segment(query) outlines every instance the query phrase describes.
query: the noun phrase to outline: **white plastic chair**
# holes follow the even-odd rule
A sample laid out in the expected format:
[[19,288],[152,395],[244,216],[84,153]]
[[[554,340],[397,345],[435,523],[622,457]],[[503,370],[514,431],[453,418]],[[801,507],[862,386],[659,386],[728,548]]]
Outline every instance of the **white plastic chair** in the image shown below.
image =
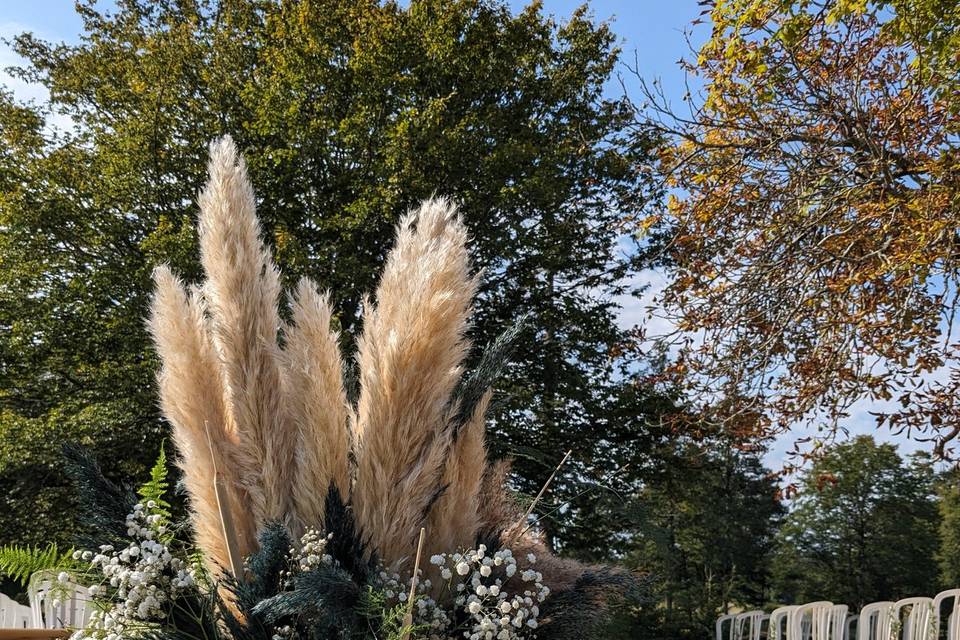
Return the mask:
[[754,610],[739,614],[734,618],[733,635],[733,640],[761,640],[764,624],[770,617],[761,610]]
[[944,601],[951,599],[953,600],[953,606],[950,613],[947,616],[947,629],[946,640],[960,640],[960,589],[950,589],[942,592],[936,595],[933,600],[933,614],[935,617],[935,626],[939,635],[939,631],[941,624],[941,611]]
[[788,605],[774,609],[771,613],[769,617],[767,636],[768,640],[793,640],[791,633],[791,627],[793,623],[793,616],[798,607],[795,605]]
[[831,601],[818,601],[800,605],[793,613],[788,639],[791,640],[830,640],[830,635],[833,628],[833,612],[835,607]]
[[31,613],[31,627],[52,629],[65,628],[81,628],[85,626],[92,611],[88,599],[87,590],[81,586],[73,583],[59,583],[51,572],[41,572],[31,577],[28,589]]
[[[938,631],[932,627],[935,620],[933,599],[928,597],[912,597],[899,600],[893,606],[893,613],[892,618],[895,623],[900,622],[899,630],[894,629],[893,639],[898,637],[904,640],[935,640]],[[906,617],[902,619],[902,610],[907,607],[911,608]],[[933,637],[930,636],[932,630]]]
[[856,640],[857,636],[857,624],[861,617],[854,613],[848,613],[847,616],[846,628],[843,633],[843,640]]
[[845,640],[848,620],[848,605],[834,605],[829,612],[830,640]]
[[893,609],[894,603],[889,601],[882,601],[865,605],[859,613],[857,640],[889,640],[891,636],[893,616]]
[[723,633],[723,625],[729,622],[728,631],[728,640],[733,640],[733,629],[736,615],[732,614],[726,614],[721,616],[716,620],[715,627],[715,640],[724,640]]
[[0,627],[7,629],[18,629],[29,628],[31,619],[31,610],[29,607],[22,605],[3,594],[0,594]]

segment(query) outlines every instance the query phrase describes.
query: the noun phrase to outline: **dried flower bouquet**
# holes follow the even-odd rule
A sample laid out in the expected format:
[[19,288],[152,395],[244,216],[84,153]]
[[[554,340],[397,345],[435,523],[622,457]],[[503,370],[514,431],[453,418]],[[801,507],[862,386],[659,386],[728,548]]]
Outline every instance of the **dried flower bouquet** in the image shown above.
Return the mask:
[[190,531],[199,554],[178,542],[160,496],[144,502],[101,479],[93,462],[74,451],[76,475],[96,496],[89,509],[103,523],[114,517],[119,525],[97,551],[79,552],[77,558],[90,564],[90,592],[100,607],[91,622],[76,638],[316,640],[355,638],[504,640],[535,637],[554,640],[592,637],[602,626],[612,595],[627,592],[637,584],[627,573],[553,557],[504,487],[508,467],[487,462],[484,422],[492,383],[502,371],[518,331],[513,327],[484,351],[475,370],[465,371],[468,323],[478,279],[470,273],[467,232],[453,205],[445,199],[430,199],[401,220],[373,302],[366,303],[356,357],[357,381],[348,383],[328,300],[309,279],[302,279],[289,299],[289,322],[280,318],[280,275],[261,237],[253,190],[232,140],[226,138],[211,145],[208,184],[199,197],[199,239],[205,282],[187,288],[167,267],[158,267],[149,326],[162,362],[158,379],[163,412],[171,424],[191,510]]

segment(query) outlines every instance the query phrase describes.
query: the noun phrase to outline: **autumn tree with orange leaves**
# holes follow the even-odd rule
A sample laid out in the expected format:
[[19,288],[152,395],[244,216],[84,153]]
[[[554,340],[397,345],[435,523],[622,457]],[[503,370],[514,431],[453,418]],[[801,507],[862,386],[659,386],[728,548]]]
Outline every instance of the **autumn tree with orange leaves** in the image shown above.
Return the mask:
[[952,328],[960,291],[960,156],[958,152],[960,5],[956,0],[900,0],[893,2],[834,0],[787,1],[731,0],[706,3],[712,35],[685,66],[693,86],[703,86],[678,109],[655,85],[644,85],[645,106],[638,128],[664,136],[659,162],[671,195],[665,208],[637,222],[639,233],[655,240],[669,282],[659,301],[677,331],[660,338],[671,342],[676,357],[670,371],[739,438],[763,438],[801,424],[820,427],[823,437],[800,449],[808,454],[841,428],[853,402],[879,402],[878,423],[932,441],[938,454],[950,458],[960,427],[960,359]]

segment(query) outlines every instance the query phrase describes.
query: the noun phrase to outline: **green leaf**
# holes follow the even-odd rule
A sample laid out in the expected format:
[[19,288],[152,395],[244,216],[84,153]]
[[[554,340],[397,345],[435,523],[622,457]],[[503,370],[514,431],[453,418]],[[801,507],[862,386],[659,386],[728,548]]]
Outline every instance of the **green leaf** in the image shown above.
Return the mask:
[[141,486],[137,492],[150,513],[162,516],[163,523],[168,522],[171,516],[170,509],[171,505],[165,498],[169,486],[167,462],[165,452],[165,445],[161,444],[159,455],[150,472],[150,480]]
[[12,545],[0,547],[0,573],[18,582],[23,586],[27,585],[32,575],[40,571],[53,571],[57,572],[77,568],[78,564],[73,558],[73,548],[61,552],[56,543],[51,543],[45,547]]

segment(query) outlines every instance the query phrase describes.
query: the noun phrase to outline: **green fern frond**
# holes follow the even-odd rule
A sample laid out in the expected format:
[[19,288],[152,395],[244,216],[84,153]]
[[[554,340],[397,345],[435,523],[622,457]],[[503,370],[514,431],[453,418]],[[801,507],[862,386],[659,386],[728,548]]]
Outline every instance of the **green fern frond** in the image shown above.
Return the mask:
[[156,505],[150,509],[151,513],[162,516],[164,521],[168,521],[171,516],[169,503],[165,498],[169,487],[167,463],[164,444],[161,443],[160,451],[157,459],[150,472],[150,480],[141,486],[137,492],[144,504],[152,502]]
[[0,547],[0,574],[7,576],[26,587],[32,575],[40,571],[69,571],[78,567],[78,563],[73,558],[73,548],[62,553],[54,542],[45,547],[11,545]]
[[404,618],[408,609],[407,605],[403,603],[390,607],[383,591],[368,585],[356,605],[356,611],[359,616],[366,621],[366,627],[376,631],[375,637],[387,640],[419,640],[427,637],[431,627],[427,625],[404,625]]

